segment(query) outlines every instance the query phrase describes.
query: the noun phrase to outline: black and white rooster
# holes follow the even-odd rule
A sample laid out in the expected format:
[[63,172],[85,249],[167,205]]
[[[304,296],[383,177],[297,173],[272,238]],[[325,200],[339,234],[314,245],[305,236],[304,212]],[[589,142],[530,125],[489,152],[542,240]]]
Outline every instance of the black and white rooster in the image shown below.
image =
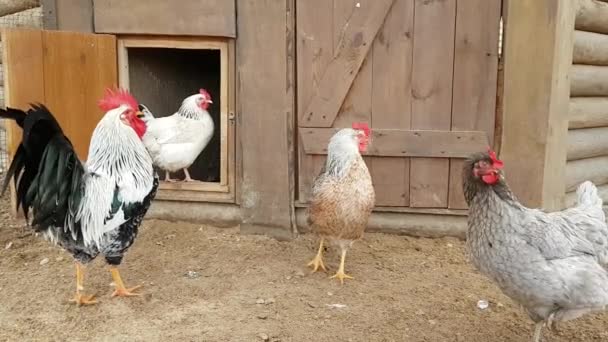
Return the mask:
[[32,105],[27,112],[11,108],[0,110],[0,117],[14,120],[23,130],[22,140],[14,156],[2,189],[4,193],[11,177],[15,183],[18,207],[22,208],[27,221],[31,210],[31,227],[72,254],[76,261],[76,295],[73,301],[80,305],[97,303],[93,295],[83,295],[84,265],[102,253],[109,265],[115,288],[113,296],[133,296],[135,288],[126,289],[117,268],[125,252],[132,244],[138,233],[138,228],[156,193],[159,178],[153,171],[151,159],[140,139],[146,130],[137,102],[126,90],[116,93],[108,92],[100,102],[107,105],[122,103],[106,113],[95,128],[90,142],[88,158],[85,165],[81,163],[71,143],[50,111],[42,104]]

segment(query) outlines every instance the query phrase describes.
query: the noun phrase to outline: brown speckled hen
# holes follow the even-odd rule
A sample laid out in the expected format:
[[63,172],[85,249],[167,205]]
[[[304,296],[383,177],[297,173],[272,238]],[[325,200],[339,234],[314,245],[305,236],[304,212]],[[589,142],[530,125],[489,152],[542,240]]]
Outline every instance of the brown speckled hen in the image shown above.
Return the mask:
[[354,241],[362,237],[375,202],[375,195],[370,174],[360,153],[368,147],[370,131],[366,124],[355,123],[352,128],[346,128],[339,131],[330,139],[326,164],[314,182],[312,190],[311,203],[308,210],[308,222],[313,232],[320,236],[320,244],[318,252],[314,259],[308,264],[316,272],[319,268],[326,270],[322,257],[324,242],[327,238],[331,244],[339,246],[341,253],[341,260],[339,269],[335,275],[330,278],[338,278],[342,284],[345,279],[353,279],[348,275],[344,273],[344,267],[346,252],[352,245]]

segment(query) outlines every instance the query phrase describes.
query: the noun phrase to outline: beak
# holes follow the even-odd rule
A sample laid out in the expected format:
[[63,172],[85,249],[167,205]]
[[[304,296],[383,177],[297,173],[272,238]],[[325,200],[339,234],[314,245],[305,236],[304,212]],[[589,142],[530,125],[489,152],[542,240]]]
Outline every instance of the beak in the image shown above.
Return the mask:
[[211,100],[206,100],[207,103],[211,103],[212,105],[213,101]]
[[136,114],[137,117],[141,119],[142,118],[146,116],[140,111],[137,111]]

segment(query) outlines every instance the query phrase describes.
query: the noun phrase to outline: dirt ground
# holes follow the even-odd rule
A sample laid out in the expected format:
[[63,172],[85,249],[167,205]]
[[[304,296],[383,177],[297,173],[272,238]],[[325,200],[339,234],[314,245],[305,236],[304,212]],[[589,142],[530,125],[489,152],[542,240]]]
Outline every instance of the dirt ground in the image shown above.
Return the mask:
[[[111,298],[110,275],[101,258],[87,268],[85,291],[98,294],[99,305],[79,308],[68,302],[75,288],[73,261],[68,254],[34,236],[18,222],[10,220],[4,203],[0,221],[0,341],[372,341],[527,341],[531,336],[532,324],[521,310],[467,263],[462,242],[454,239],[424,239],[368,233],[363,240],[356,244],[347,258],[347,272],[356,277],[342,286],[322,273],[311,275],[304,265],[314,255],[316,242],[313,236],[302,236],[290,242],[281,242],[262,236],[241,236],[236,229],[220,229],[196,224],[147,221],[121,267],[127,287],[142,283],[144,296],[133,298]],[[558,334],[545,333],[546,341],[608,341],[608,315],[595,315],[564,324]],[[325,261],[335,272],[338,262],[338,253],[330,251]],[[482,311],[476,306],[479,299],[490,301],[490,307]]]

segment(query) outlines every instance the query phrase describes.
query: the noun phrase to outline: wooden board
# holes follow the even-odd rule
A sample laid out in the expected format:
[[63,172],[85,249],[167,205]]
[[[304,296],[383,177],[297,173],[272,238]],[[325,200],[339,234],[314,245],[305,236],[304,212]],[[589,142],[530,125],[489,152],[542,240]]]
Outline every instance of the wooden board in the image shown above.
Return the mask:
[[44,83],[46,104],[56,117],[66,134],[72,142],[81,160],[87,160],[89,142],[93,131],[104,113],[96,105],[98,99],[102,98],[106,88],[115,86],[117,82],[116,43],[115,37],[110,35],[94,35],[70,32],[43,31],[44,61]]
[[584,65],[579,64],[575,65],[572,65],[570,72],[570,95],[573,97],[608,97],[608,66]]
[[563,208],[567,134],[568,127],[569,71],[572,65],[572,54],[564,51],[572,51],[574,30],[575,2],[570,0],[538,0],[534,1],[508,1],[505,27],[503,121],[501,150],[499,157],[505,162],[505,172],[508,176],[510,187],[524,205],[532,207],[542,207],[548,210],[558,210]]
[[185,35],[236,37],[236,17],[235,0],[182,0],[178,1],[158,0],[136,1],[110,0],[95,0],[94,12],[95,28],[96,32],[111,33],[134,34]]
[[593,127],[601,127],[608,126],[608,97],[582,97],[580,98],[571,98],[569,108],[569,129],[575,129]]
[[[43,8],[45,11],[45,29],[56,29],[66,31],[89,32],[94,32],[93,19],[93,0],[52,0],[43,2]],[[46,9],[50,7],[55,11],[52,13],[48,13]],[[55,25],[53,26],[47,27],[47,25]],[[52,18],[50,21],[48,17]]]
[[[402,157],[463,158],[475,152],[483,151],[488,145],[487,133],[479,131],[449,131],[415,130],[373,129],[372,143],[365,154],[369,156]],[[302,147],[307,154],[327,154],[327,142],[338,129],[334,128],[300,128],[300,135],[302,139]]]
[[[333,33],[333,1],[323,0],[309,0],[305,2],[296,0],[297,25],[296,36],[297,66],[297,108],[299,115],[302,115],[315,94],[315,90],[322,79],[326,68],[333,57],[334,52]],[[307,201],[312,185],[313,179],[317,176],[325,162],[325,157],[309,155],[300,147],[298,151],[298,200]],[[298,135],[298,142],[301,142],[302,137]]]
[[[488,135],[490,147],[493,143],[494,131],[494,116],[496,105],[496,95],[498,52],[498,30],[486,29],[499,26],[501,10],[501,0],[468,0],[458,2],[456,18],[454,69],[451,128],[456,131],[463,130],[472,130],[484,132]],[[467,209],[462,190],[462,175],[463,159],[450,159],[449,199],[448,207],[455,209]]]
[[287,7],[286,1],[263,0],[238,0],[239,15],[238,22],[240,36],[237,40],[237,59],[239,74],[237,83],[238,95],[238,109],[241,131],[243,175],[241,194],[241,206],[243,215],[242,232],[263,232],[279,238],[292,238],[292,224],[293,204],[289,188],[289,160],[288,153],[286,108],[293,105],[293,97],[287,97],[287,41],[286,28],[288,24],[286,15]]
[[[412,74],[412,91],[413,95],[411,129],[450,130],[452,93],[452,88],[456,0],[435,1],[415,0],[415,9],[414,30],[415,34],[413,60],[415,67]],[[417,158],[410,161],[410,206],[415,207],[447,207],[448,203],[449,159],[442,159]]]
[[[42,32],[38,30],[16,30],[4,29],[1,33],[3,47],[2,52],[2,64],[4,76],[4,98],[5,106],[23,109],[28,108],[31,102],[44,102],[44,76],[43,61]],[[10,163],[21,141],[22,132],[15,122],[6,120],[8,162]],[[16,205],[16,197],[14,185],[12,182],[10,187],[11,199],[11,213],[17,216]],[[22,75],[30,75],[26,79]]]
[[[4,88],[5,106],[23,109],[27,109],[32,102],[44,102],[44,80],[42,32],[38,30],[14,30],[6,29],[1,32],[3,49],[2,54],[2,63],[4,75]],[[11,159],[21,141],[21,129],[12,121],[7,121],[8,142],[7,151],[10,159]],[[21,76],[23,75],[30,75],[26,78]]]
[[[411,114],[411,84],[413,41],[414,3],[410,0],[396,0],[391,11],[388,15],[382,29],[378,34],[373,47],[373,68],[372,113],[372,126],[374,130],[394,128],[406,130],[410,128]],[[376,204],[394,207],[409,206],[409,168],[410,162],[408,158],[386,158],[372,158],[370,170],[376,194]],[[379,142],[373,141],[374,146]]]
[[[352,84],[353,80],[357,77],[359,70],[371,47],[374,39],[392,5],[394,0],[364,0],[356,1],[335,0],[334,2],[337,6],[333,10],[336,23],[333,28],[334,46],[336,46],[331,60],[323,74],[322,78],[315,90],[315,94],[306,108],[299,116],[299,125],[303,127],[330,127],[334,121]],[[316,8],[313,16],[318,16],[322,11]]]

